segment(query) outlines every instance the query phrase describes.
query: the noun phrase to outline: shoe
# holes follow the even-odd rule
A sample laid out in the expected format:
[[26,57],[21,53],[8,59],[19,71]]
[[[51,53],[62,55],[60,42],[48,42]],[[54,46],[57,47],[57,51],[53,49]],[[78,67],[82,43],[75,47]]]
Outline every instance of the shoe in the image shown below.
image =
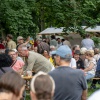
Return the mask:
[[91,84],[90,88],[92,89],[96,89],[96,85],[95,84]]

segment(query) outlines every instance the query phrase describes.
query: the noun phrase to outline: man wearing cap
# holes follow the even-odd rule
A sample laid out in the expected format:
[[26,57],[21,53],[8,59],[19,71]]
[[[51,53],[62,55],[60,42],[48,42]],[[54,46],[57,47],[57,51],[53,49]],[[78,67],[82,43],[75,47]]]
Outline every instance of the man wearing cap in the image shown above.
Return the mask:
[[7,38],[7,48],[10,49],[16,49],[16,43],[12,40],[13,38],[14,37],[10,34],[8,34],[6,38]]
[[77,69],[72,69],[74,68],[69,67],[72,56],[72,52],[70,48],[66,45],[62,45],[64,46],[60,46],[56,51],[55,54],[56,54],[55,58],[56,64],[59,66],[56,69],[48,73],[53,77],[53,80],[54,78],[56,88],[55,89],[54,100],[86,100],[87,89],[87,85],[86,80],[84,74],[81,70]]
[[17,39],[17,41],[18,45],[24,43],[24,38],[22,36],[18,36]]

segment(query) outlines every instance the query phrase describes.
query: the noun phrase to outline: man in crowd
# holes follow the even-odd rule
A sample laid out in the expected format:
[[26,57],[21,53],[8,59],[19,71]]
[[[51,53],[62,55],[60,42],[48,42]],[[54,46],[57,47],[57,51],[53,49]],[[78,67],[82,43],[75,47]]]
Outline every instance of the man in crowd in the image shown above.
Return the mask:
[[12,40],[13,38],[14,37],[10,34],[8,34],[6,38],[7,38],[7,48],[10,49],[16,49],[16,43]]
[[68,45],[71,49],[71,44],[68,39],[68,37],[65,37],[65,42],[64,40],[63,45]]
[[64,46],[60,46],[57,50],[55,54],[56,54],[55,60],[57,65],[59,65],[57,66],[59,67],[54,70],[48,73],[53,77],[53,80],[54,78],[56,88],[55,89],[54,100],[86,100],[87,89],[87,85],[86,80],[84,74],[81,70],[77,69],[72,69],[74,68],[69,67],[72,56],[72,52],[70,48],[66,45],[62,45]]
[[37,43],[38,44],[37,49],[38,53],[43,54],[43,52],[45,49],[48,53],[50,50],[50,48],[48,44],[39,39],[38,38]]
[[33,70],[37,73],[39,71],[47,72],[51,71],[52,67],[52,65],[49,61],[49,60],[45,58],[45,57],[40,54],[30,51],[29,52],[26,46],[27,45],[22,44],[17,47],[19,48],[17,48],[20,55],[26,58],[26,63],[25,70],[29,70],[32,71]]
[[17,39],[17,45],[19,45],[23,43],[24,43],[24,38],[22,36],[18,36]]
[[86,36],[86,38],[82,40],[81,44],[83,48],[84,47],[88,49],[93,49],[95,47],[94,42],[91,38],[90,40],[90,35],[88,34],[86,34],[85,38]]
[[56,35],[52,35],[51,37],[50,46],[53,45],[56,47],[57,47],[57,42],[55,36]]

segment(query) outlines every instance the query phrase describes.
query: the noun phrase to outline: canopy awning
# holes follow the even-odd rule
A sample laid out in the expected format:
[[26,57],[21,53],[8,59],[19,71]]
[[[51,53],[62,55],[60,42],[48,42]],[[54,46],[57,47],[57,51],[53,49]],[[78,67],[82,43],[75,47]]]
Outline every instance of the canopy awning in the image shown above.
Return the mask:
[[[39,34],[41,35],[61,34],[61,33],[65,33],[65,32],[63,32],[64,27],[56,28],[55,27],[51,27],[44,30],[41,32]],[[82,26],[83,29],[85,29],[86,32],[100,32],[100,26],[96,26],[97,27],[91,28],[91,27],[86,28],[87,26]],[[86,29],[85,29],[86,28]]]

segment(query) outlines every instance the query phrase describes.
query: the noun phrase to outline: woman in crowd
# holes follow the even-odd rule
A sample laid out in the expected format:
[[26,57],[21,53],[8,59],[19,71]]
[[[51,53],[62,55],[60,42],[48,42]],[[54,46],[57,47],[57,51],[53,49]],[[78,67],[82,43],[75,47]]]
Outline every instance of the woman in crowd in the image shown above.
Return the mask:
[[5,54],[0,54],[0,77],[5,73],[13,70],[10,66],[12,65],[13,61],[11,57],[9,55]]
[[78,45],[74,45],[72,49],[72,54],[74,57],[74,53],[76,50],[80,50],[80,46]]
[[44,50],[43,49],[42,55],[46,58],[54,65],[54,62],[48,51]]
[[82,47],[80,50],[80,54],[81,52],[80,57],[83,61],[84,63],[85,61],[85,54],[87,50],[85,47]]
[[23,70],[24,62],[22,60],[18,60],[17,57],[17,55],[15,51],[13,50],[9,50],[8,53],[8,55],[10,55],[13,61],[13,64],[10,66],[14,69],[13,70],[21,74]]
[[94,58],[92,57],[94,57],[93,50],[87,50],[85,54],[86,57],[85,64],[86,69],[85,67],[84,71],[86,74],[86,78],[87,80],[94,77],[96,68],[96,62]]
[[51,77],[47,74],[43,72],[40,72],[36,74],[32,79],[30,86],[31,86],[31,90],[30,95],[31,93],[31,99],[34,100],[52,100],[53,94],[54,94],[55,86],[54,80],[51,78],[53,77]]
[[84,63],[82,59],[80,57],[80,51],[78,50],[77,49],[74,53],[74,59],[76,60],[77,68],[78,69],[82,69],[83,71],[84,67]]
[[0,79],[0,100],[20,100],[22,97],[23,92],[25,88],[24,81],[19,74],[13,71],[9,71],[11,72],[8,72],[3,75],[2,76]]

